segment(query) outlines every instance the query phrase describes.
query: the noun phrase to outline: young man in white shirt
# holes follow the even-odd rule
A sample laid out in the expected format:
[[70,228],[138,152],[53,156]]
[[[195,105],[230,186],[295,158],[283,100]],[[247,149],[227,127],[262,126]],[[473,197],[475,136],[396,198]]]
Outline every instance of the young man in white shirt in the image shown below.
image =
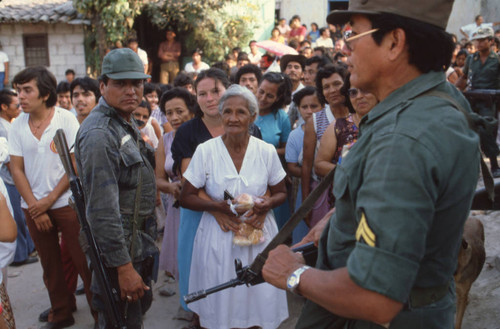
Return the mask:
[[89,305],[91,301],[90,285],[91,277],[86,258],[78,242],[80,228],[76,214],[68,205],[69,184],[53,141],[53,137],[58,129],[64,129],[69,145],[73,145],[79,125],[74,115],[67,111],[55,106],[57,99],[55,77],[44,66],[27,68],[17,74],[12,81],[16,88],[21,106],[24,112],[12,125],[9,137],[10,168],[16,186],[22,197],[22,206],[30,233],[39,254],[44,273],[44,277],[51,303],[51,308],[47,323],[42,329],[64,328],[74,324],[72,312],[76,307],[72,294],[66,285],[61,258],[58,233],[61,232],[74,264],[83,280]]
[[199,73],[204,70],[206,70],[210,68],[210,67],[207,63],[203,62],[202,61],[201,56],[203,53],[200,49],[196,48],[192,53],[192,57],[193,61],[186,64],[184,68],[184,71],[188,73],[194,72]]

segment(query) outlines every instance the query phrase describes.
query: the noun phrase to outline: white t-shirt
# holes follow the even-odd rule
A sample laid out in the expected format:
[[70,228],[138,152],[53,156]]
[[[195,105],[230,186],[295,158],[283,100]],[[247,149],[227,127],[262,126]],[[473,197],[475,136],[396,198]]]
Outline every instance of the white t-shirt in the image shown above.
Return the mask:
[[493,28],[493,23],[483,23],[479,26],[475,23],[470,24],[466,25],[460,28],[466,34],[467,34],[469,39],[471,39],[473,35],[473,34],[477,29],[482,28],[488,27]]
[[[59,107],[55,107],[54,115],[49,125],[44,131],[40,140],[36,139],[32,133],[29,124],[29,114],[22,113],[12,124],[9,134],[9,151],[11,156],[18,156],[23,157],[24,163],[24,171],[33,193],[37,200],[46,197],[56,186],[65,174],[63,166],[55,147],[53,139],[58,129],[63,129],[65,133],[69,148],[74,144],[79,125],[78,121],[72,113]],[[68,199],[71,194],[69,189],[52,205],[51,209],[61,208],[68,205]],[[22,208],[28,208],[27,204],[23,198],[21,205]]]
[[148,57],[147,52],[143,50],[140,48],[138,48],[137,51],[137,53],[139,57],[145,66],[146,65],[148,64]]
[[210,67],[207,63],[203,62],[201,62],[198,69],[196,71],[193,66],[193,62],[190,62],[186,64],[184,70],[185,71],[188,73],[193,72],[200,73],[201,71],[209,69]]
[[248,55],[248,57],[250,61],[250,63],[255,65],[259,66],[262,55],[260,52],[259,53],[258,51],[256,55],[254,55],[250,52]]
[[322,39],[324,38],[320,37],[316,40],[316,47],[333,48],[334,48],[334,45],[332,39],[330,38]]
[[1,51],[0,52],[0,72],[5,72],[5,62],[9,62],[9,60],[8,56],[5,52]]
[[142,133],[148,137],[151,141],[153,145],[154,150],[155,149],[159,146],[158,145],[159,142],[154,130],[153,126],[151,125],[149,121],[148,121],[145,126],[141,129],[141,133]]

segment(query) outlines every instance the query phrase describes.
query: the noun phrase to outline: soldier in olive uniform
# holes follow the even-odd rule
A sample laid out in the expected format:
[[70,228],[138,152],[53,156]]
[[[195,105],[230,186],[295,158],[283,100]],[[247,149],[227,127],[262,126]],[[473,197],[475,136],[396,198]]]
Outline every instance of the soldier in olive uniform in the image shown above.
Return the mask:
[[[144,141],[131,115],[142,100],[144,79],[151,77],[143,73],[143,65],[138,55],[128,48],[114,49],[104,57],[102,68],[102,74],[99,79],[101,95],[99,102],[81,126],[76,139],[75,154],[86,201],[86,213],[94,236],[102,252],[104,265],[110,269],[110,275],[114,285],[120,290],[123,302],[121,306],[127,321],[127,329],[142,328],[142,316],[151,300],[150,284],[152,273],[152,259],[158,251],[154,243],[156,236],[156,222],[154,213],[156,190],[154,171],[152,166],[154,152]],[[94,293],[93,304],[99,312],[99,329],[108,328],[100,288],[93,277],[92,286]]]
[[[456,86],[463,91],[467,87],[470,89],[500,89],[500,57],[491,49],[494,33],[492,28],[488,27],[484,27],[477,30],[470,39],[476,43],[477,52],[470,55],[466,60],[463,72],[463,76],[456,82]],[[496,142],[497,132],[497,128],[480,132],[482,150],[490,160],[492,176],[496,177],[500,177],[500,169],[497,161],[497,157],[500,152],[499,148]],[[487,117],[496,118],[496,104],[493,102],[487,102],[483,100],[475,100],[470,102],[473,110],[483,117]]]
[[478,136],[469,128],[465,116],[451,102],[455,102],[466,112],[471,110],[462,94],[447,82],[443,69],[449,65],[454,46],[450,35],[444,31],[453,3],[447,0],[424,0],[420,2],[377,0],[350,0],[349,11],[333,11],[326,20],[332,24],[350,23],[351,29],[345,37],[344,50],[351,75],[351,84],[376,96],[379,102],[361,121],[358,141],[337,166],[334,182],[336,212],[326,221],[319,245],[319,257],[315,268],[305,267],[303,258],[282,244],[271,252],[263,270],[264,280],[278,287],[300,294],[308,300],[297,324],[297,328],[380,328],[429,329],[454,327],[455,298],[453,276],[464,224],[468,214],[478,177],[480,157]]

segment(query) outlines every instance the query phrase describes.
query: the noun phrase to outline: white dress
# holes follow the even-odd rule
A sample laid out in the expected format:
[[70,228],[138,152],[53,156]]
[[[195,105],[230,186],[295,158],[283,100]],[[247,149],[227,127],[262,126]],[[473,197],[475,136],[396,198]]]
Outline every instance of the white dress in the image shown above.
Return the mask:
[[[245,193],[257,196],[264,195],[268,186],[275,186],[286,176],[275,149],[272,145],[251,136],[239,174],[220,136],[199,144],[184,176],[195,188],[203,188],[213,200],[222,200],[225,189],[234,196]],[[288,315],[286,293],[266,283],[249,287],[241,286],[224,290],[190,304],[190,309],[200,316],[201,326],[210,329],[261,327],[265,329],[275,329]],[[214,217],[207,212],[203,213],[196,235],[194,243],[188,291],[193,292],[220,284],[235,278],[234,259],[239,258],[244,266],[250,264],[278,231],[272,210],[266,218],[263,230],[267,241],[262,244],[248,247],[235,246],[232,242],[233,232],[223,232]]]

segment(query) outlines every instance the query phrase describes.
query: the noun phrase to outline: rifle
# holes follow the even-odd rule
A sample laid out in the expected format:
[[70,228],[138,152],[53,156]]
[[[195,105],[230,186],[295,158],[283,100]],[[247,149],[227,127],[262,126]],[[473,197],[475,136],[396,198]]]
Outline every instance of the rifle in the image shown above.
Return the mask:
[[[256,285],[264,282],[264,280],[261,273],[259,273],[249,282],[247,272],[250,271],[250,266],[242,266],[241,260],[235,258],[235,266],[236,278],[227,282],[205,290],[201,290],[187,295],[183,297],[186,304],[193,302],[206,297],[209,295],[228,288],[239,286],[244,284],[248,286],[251,285]],[[301,252],[306,261],[306,264],[310,266],[315,266],[317,255],[317,250],[312,241],[299,247],[292,249],[293,252]]]
[[84,196],[82,186],[73,166],[68,147],[65,134],[63,129],[58,129],[54,138],[54,142],[59,155],[69,180],[72,195],[69,200],[70,204],[75,210],[80,223],[81,228],[85,235],[89,246],[88,255],[90,259],[91,265],[96,275],[98,285],[101,289],[104,303],[105,311],[107,318],[112,327],[118,329],[127,329],[123,315],[118,306],[120,302],[120,293],[111,284],[107,270],[104,265],[101,258],[101,251],[95,240],[88,222],[86,218],[86,212]]
[[[228,288],[239,286],[244,284],[248,286],[252,285],[256,285],[264,282],[261,272],[262,266],[258,272],[251,268],[256,264],[258,258],[263,263],[267,258],[267,253],[268,247],[262,253],[258,255],[256,259],[252,265],[242,267],[241,261],[238,259],[235,260],[235,266],[236,278],[227,282],[205,290],[201,290],[197,292],[191,293],[183,297],[186,304],[193,302],[206,297],[209,295]],[[500,182],[495,183],[495,197],[493,202],[489,197],[487,190],[483,188],[476,189],[470,210],[500,210]],[[306,203],[311,196],[314,202],[317,198],[316,195],[320,195],[324,190],[318,191],[318,189],[328,177],[333,183],[333,169],[323,180],[304,202],[302,206],[293,215],[276,237],[281,238],[286,238],[289,234],[281,236],[281,232],[287,227],[293,228],[299,223],[291,223],[297,215],[304,216],[308,212]],[[311,242],[291,250],[294,252],[301,252],[308,266],[315,266],[318,249]],[[274,238],[269,245],[277,246]]]

